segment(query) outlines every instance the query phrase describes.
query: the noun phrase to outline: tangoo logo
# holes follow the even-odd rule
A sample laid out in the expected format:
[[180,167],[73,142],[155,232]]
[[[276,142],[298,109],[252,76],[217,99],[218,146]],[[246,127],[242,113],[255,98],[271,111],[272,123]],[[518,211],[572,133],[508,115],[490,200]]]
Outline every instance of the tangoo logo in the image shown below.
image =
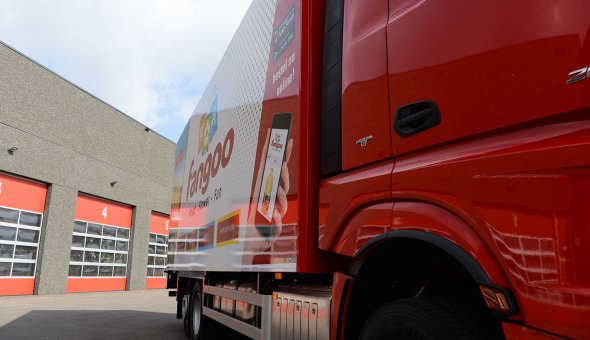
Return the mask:
[[202,116],[199,123],[199,136],[198,151],[201,155],[205,155],[209,150],[209,146],[217,130],[218,121],[218,112],[217,95],[215,95],[210,108],[209,112],[203,115]]
[[213,152],[208,153],[205,161],[196,167],[195,159],[192,160],[190,166],[188,176],[186,196],[186,200],[193,197],[200,189],[203,196],[206,193],[208,188],[210,179],[215,178],[219,171],[227,166],[230,160],[233,151],[234,141],[234,130],[232,127],[228,132],[223,142],[219,142],[215,147]]
[[280,143],[281,139],[279,133],[276,133],[275,136],[271,142],[271,146],[277,151],[282,149],[284,144]]

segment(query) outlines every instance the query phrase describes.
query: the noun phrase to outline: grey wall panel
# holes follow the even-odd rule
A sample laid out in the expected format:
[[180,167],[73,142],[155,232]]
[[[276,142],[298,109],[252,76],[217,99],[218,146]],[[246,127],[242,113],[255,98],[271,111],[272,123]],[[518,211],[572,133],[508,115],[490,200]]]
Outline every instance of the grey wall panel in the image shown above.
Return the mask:
[[36,279],[35,290],[35,294],[57,294],[66,292],[66,283],[72,236],[73,221],[74,217],[77,194],[76,190],[58,185],[51,185],[48,189],[46,202],[44,223],[42,227],[39,256]]
[[[153,210],[164,212],[169,212],[171,196],[171,188],[167,186],[112,166],[86,155],[77,153],[65,147],[53,144],[24,132],[0,123],[0,170],[28,177],[49,183],[56,184],[90,194],[136,206],[140,206]],[[9,155],[6,150],[15,145],[19,148],[13,155]],[[119,181],[113,188],[110,184],[114,180]],[[173,162],[170,160],[170,169]]]
[[[75,207],[75,198],[78,193],[85,193],[120,202],[133,206],[137,214],[134,220],[134,242],[131,246],[133,260],[130,266],[128,288],[136,289],[145,287],[150,211],[168,213],[170,209],[172,173],[175,144],[152,131],[146,131],[144,126],[0,42],[0,171],[31,178],[49,184],[52,191],[47,209],[47,228],[42,234],[42,247],[36,291],[41,294],[65,292],[65,288]],[[6,151],[14,145],[19,148],[12,156]],[[110,186],[113,181],[119,182],[114,186]]]
[[138,289],[144,289],[146,286],[146,275],[150,232],[149,228],[151,211],[140,207],[136,207],[133,212],[132,242],[132,247],[129,251],[129,272],[127,284],[127,288],[131,290]]
[[151,131],[146,132],[144,126],[85,92],[51,72],[4,45],[0,44],[0,109],[0,121],[14,128],[28,132],[51,143],[69,148],[78,153],[88,155],[100,161],[163,185],[169,186],[172,156],[175,144]]

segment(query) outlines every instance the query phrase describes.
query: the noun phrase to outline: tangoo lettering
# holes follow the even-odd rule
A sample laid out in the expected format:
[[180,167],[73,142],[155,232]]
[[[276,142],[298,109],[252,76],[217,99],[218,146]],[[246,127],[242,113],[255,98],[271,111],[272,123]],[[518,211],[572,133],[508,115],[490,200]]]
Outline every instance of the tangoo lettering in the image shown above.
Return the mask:
[[195,167],[195,159],[193,159],[190,165],[187,187],[186,199],[192,198],[199,189],[201,190],[201,194],[205,194],[208,188],[210,179],[215,177],[221,168],[225,168],[229,162],[233,151],[234,141],[234,130],[232,127],[228,132],[223,143],[218,143],[213,152],[208,154],[206,160],[197,167]]

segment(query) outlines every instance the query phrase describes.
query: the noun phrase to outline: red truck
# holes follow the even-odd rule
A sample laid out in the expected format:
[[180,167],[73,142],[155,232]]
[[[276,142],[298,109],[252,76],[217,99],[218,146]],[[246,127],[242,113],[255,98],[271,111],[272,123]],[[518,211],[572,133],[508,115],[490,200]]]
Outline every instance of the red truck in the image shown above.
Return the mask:
[[221,324],[253,339],[499,339],[590,338],[590,43],[590,2],[582,0],[457,1],[429,0],[254,0],[177,144],[168,259],[169,284],[176,289],[177,317],[183,319],[188,337],[202,339]]

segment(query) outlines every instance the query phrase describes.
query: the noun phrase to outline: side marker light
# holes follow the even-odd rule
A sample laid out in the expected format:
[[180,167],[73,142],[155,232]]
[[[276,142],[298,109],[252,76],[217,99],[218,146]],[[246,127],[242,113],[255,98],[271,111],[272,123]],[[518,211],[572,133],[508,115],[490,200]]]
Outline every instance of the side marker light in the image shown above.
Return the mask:
[[502,313],[507,313],[511,311],[512,307],[510,304],[509,299],[505,292],[499,289],[494,288],[482,285],[480,285],[480,290],[485,301],[487,306],[490,310]]

